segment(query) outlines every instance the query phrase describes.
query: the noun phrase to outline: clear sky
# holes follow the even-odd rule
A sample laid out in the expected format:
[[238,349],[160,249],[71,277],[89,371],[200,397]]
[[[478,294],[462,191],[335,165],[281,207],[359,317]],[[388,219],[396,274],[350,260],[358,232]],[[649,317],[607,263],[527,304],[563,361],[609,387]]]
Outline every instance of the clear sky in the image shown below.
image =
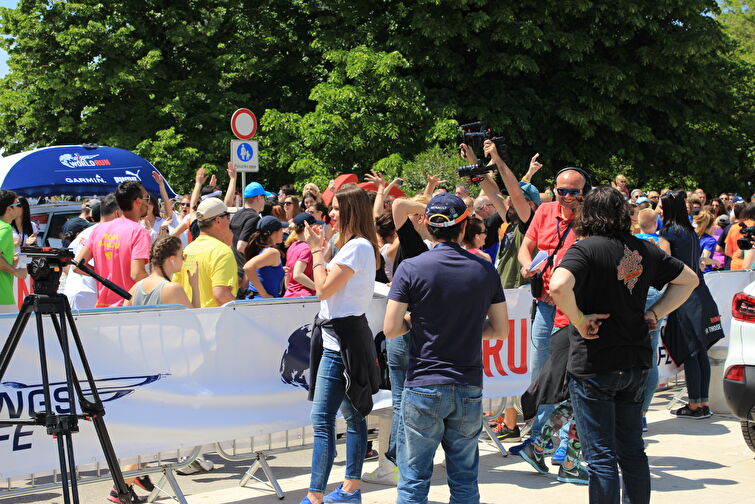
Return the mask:
[[[8,56],[6,52],[0,49],[0,77],[6,75],[8,71],[7,62],[7,58]],[[0,0],[0,7],[4,7],[15,8],[17,4],[17,0]]]

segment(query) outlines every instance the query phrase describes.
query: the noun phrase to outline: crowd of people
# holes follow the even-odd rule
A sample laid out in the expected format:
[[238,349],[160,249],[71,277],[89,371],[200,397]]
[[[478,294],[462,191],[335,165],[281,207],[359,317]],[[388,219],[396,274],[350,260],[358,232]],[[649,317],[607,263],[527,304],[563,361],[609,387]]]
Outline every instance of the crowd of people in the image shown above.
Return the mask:
[[[507,398],[503,416],[489,420],[500,441],[521,443],[510,448],[541,473],[549,472],[544,458],[550,454],[562,483],[589,484],[591,502],[618,502],[620,488],[617,461],[622,470],[626,500],[647,503],[651,491],[641,434],[649,428],[645,416],[659,379],[652,354],[660,339],[658,324],[668,317],[664,341],[674,361],[685,366],[689,402],[673,412],[678,418],[709,418],[710,366],[706,351],[721,335],[702,327],[694,312],[711,301],[702,275],[716,270],[752,269],[755,251],[740,249],[743,227],[755,226],[755,205],[727,192],[709,200],[704,190],[630,190],[626,176],[618,175],[612,184],[594,187],[589,174],[576,166],[558,170],[553,187],[540,192],[534,182],[542,165],[534,155],[524,176],[517,178],[489,140],[483,145],[490,171],[477,180],[481,189],[475,198],[466,184],[446,188],[438,176],[429,174],[424,192],[405,195],[399,178],[390,182],[374,171],[360,184],[355,176],[340,176],[324,190],[309,182],[299,191],[286,184],[274,194],[255,181],[237,191],[236,171],[228,164],[229,185],[224,190],[200,168],[191,193],[170,200],[162,176],[152,173],[161,193],[159,199],[136,181],[123,182],[113,194],[83,202],[81,214],[64,225],[64,243],[99,274],[131,292],[128,302],[72,266],[62,286],[72,308],[181,304],[190,308],[215,307],[233,300],[317,296],[322,304],[312,330],[310,393],[314,438],[311,483],[302,504],[361,503],[361,481],[398,486],[398,503],[426,503],[436,448],[442,443],[453,503],[479,503],[477,442],[483,422],[481,339],[506,339],[509,326],[504,289],[529,288],[534,298],[530,362],[533,383],[521,399],[521,419],[516,397]],[[366,420],[382,377],[366,313],[376,281],[391,285],[384,326],[393,409],[390,435],[375,472],[361,473],[368,445]],[[27,269],[18,265],[18,246],[36,242],[38,230],[29,217],[29,202],[10,191],[0,191],[0,308],[13,312],[12,277],[25,278]],[[343,483],[331,493],[325,493],[335,454],[335,416],[340,409],[346,421],[346,469]],[[462,143],[459,153],[469,162],[477,162],[474,152]],[[148,476],[128,482],[152,491]],[[108,500],[121,502],[114,488]],[[531,433],[523,442],[524,420]]]

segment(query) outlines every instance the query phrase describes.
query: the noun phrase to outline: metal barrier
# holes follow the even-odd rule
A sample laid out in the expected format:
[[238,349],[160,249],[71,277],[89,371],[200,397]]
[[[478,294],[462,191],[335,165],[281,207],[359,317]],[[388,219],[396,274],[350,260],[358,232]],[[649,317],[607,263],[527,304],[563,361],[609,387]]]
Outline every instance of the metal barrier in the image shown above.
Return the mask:
[[[182,504],[187,504],[185,497],[175,477],[175,472],[188,466],[200,455],[201,447],[194,447],[187,457],[182,460],[179,449],[176,453],[176,462],[162,466],[162,454],[158,452],[157,457],[158,466],[141,468],[123,473],[124,478],[130,478],[162,473],[162,477],[148,497],[148,502],[154,502],[161,493],[173,498]],[[0,490],[0,500],[29,495],[44,491],[59,489],[58,471],[52,471],[53,482],[36,485],[37,475],[31,474],[29,478],[32,484],[28,487],[20,488],[12,488],[12,478],[7,479],[8,490]],[[78,485],[84,485],[113,480],[109,474],[103,474],[102,463],[98,462],[95,466],[96,476],[82,478],[81,473],[86,472],[77,467],[76,474]],[[171,493],[162,487],[166,482],[170,484]],[[137,458],[137,464],[141,463]],[[123,465],[119,459],[119,465]]]

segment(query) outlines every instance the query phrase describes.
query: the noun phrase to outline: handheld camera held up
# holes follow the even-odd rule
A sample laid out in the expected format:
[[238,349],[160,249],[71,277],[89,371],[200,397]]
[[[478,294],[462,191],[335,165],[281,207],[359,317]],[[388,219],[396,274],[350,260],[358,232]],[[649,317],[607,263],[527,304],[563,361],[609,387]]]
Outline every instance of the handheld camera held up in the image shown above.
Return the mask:
[[752,249],[755,244],[755,226],[747,227],[744,222],[740,222],[739,225],[741,228],[742,238],[737,239],[737,244],[740,250],[748,250]]
[[[459,127],[462,129],[462,142],[470,147],[475,154],[483,152],[483,145],[486,140],[491,140],[495,145],[499,156],[506,162],[508,162],[508,147],[503,137],[496,137],[484,122],[478,121],[472,123],[464,124]],[[459,178],[468,177],[472,183],[478,184],[482,177],[484,175],[490,171],[495,170],[496,166],[487,166],[490,161],[490,157],[479,156],[476,163],[460,166],[457,169]]]

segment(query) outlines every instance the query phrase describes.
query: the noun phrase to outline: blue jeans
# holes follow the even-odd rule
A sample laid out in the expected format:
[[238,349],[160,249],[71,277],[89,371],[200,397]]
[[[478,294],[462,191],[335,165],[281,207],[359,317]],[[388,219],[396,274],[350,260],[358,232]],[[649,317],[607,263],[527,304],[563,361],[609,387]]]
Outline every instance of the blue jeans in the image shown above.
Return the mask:
[[346,421],[346,472],[345,479],[360,480],[367,445],[367,425],[364,417],[356,410],[345,396],[344,366],[340,353],[324,348],[317,375],[311,417],[314,433],[314,443],[312,459],[312,470],[309,491],[315,493],[324,493],[335,456],[335,418],[339,408]]
[[[657,387],[659,380],[659,375],[657,359],[657,349],[660,337],[660,330],[650,331],[651,342],[651,346],[653,350],[653,361],[648,374],[646,389],[641,411],[647,412]],[[660,291],[651,286],[648,291],[645,309],[646,311],[654,305],[661,296]]]
[[[542,301],[537,301],[535,317],[532,324],[531,330],[533,346],[530,362],[531,376],[531,383],[536,380],[543,366],[550,355],[550,338],[553,332],[556,307]],[[543,426],[555,409],[556,405],[551,405],[546,404],[538,406],[537,415],[533,423],[531,431],[531,437],[536,438],[540,433]]]
[[392,402],[393,411],[392,415],[392,424],[388,448],[385,453],[385,457],[396,465],[397,459],[397,440],[402,439],[403,435],[403,426],[401,412],[401,403],[409,360],[409,351],[408,347],[409,343],[410,332],[399,337],[387,339],[386,344],[387,358],[389,370],[389,376],[391,384]]
[[628,370],[602,374],[592,378],[569,378],[569,390],[584,456],[589,465],[589,503],[610,504],[619,504],[620,487],[617,463],[621,467],[624,486],[623,503],[646,504],[650,499],[650,477],[648,460],[644,450],[641,426],[641,409],[647,378],[647,369],[633,368]]
[[529,362],[529,366],[531,370],[531,381],[534,382],[547,359],[550,355],[550,338],[553,331],[553,327],[556,309],[555,305],[550,305],[542,301],[537,301],[535,317],[532,324],[531,331],[532,342],[534,347]]
[[478,439],[482,429],[482,388],[473,386],[449,385],[433,385],[425,387],[408,387],[404,389],[402,412],[404,427],[404,438],[398,445],[399,476],[397,504],[426,504],[433,468],[433,458],[438,445],[442,444],[446,457],[446,472],[451,495],[449,504],[479,504],[478,472],[479,462]]

